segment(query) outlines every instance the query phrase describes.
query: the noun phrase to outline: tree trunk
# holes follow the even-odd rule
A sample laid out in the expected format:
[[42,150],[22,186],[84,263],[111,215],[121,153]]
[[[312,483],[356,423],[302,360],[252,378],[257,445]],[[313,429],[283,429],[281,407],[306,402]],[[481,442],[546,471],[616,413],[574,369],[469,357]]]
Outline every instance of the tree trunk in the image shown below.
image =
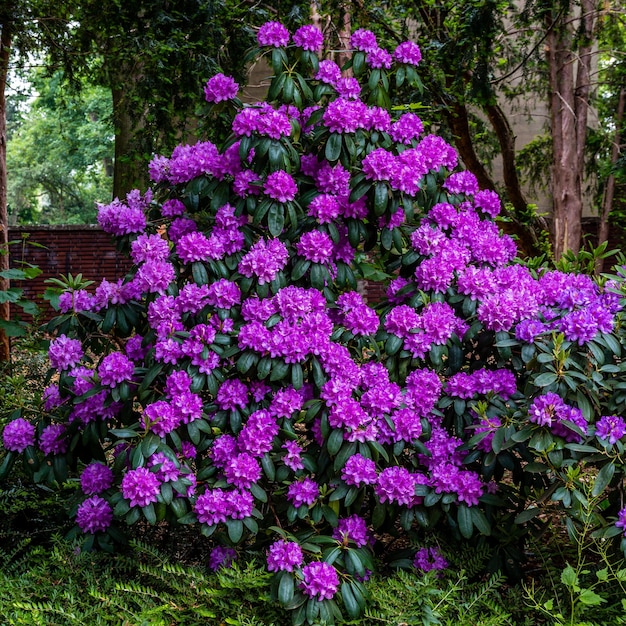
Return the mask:
[[[558,260],[567,249],[577,253],[580,248],[582,229],[584,149],[586,139],[590,89],[590,70],[592,51],[589,42],[591,38],[595,18],[593,0],[582,0],[581,5],[580,27],[577,34],[584,39],[577,59],[574,54],[573,24],[575,17],[570,13],[563,16],[551,16],[547,25],[546,52],[549,74],[551,132],[553,145],[553,163],[552,178],[554,257]],[[577,61],[576,80],[573,67]]]
[[113,171],[113,197],[123,199],[129,191],[136,188],[145,189],[149,181],[147,168],[146,153],[147,147],[142,144],[141,133],[143,128],[144,110],[136,110],[128,95],[133,93],[132,86],[136,77],[132,71],[123,70],[112,78],[115,83],[111,87],[115,133],[115,157]]
[[467,107],[460,102],[456,102],[449,108],[448,121],[454,137],[455,145],[466,168],[476,176],[480,189],[486,189],[495,190],[495,184],[475,152],[470,133]]
[[[2,31],[0,37],[0,272],[9,269],[8,228],[7,185],[6,154],[6,98],[5,93],[12,34],[11,25],[8,21],[1,25]],[[10,347],[9,340],[4,330],[0,327],[0,362],[7,362],[10,358]],[[2,302],[0,306],[0,319],[9,321],[10,315],[9,302]],[[6,291],[9,287],[9,281],[0,276],[0,291]]]
[[[615,176],[612,172],[608,177],[604,194],[598,230],[598,245],[608,241],[609,231],[609,216],[613,207],[613,203],[615,190]],[[612,149],[611,160],[612,167],[614,167],[620,155],[622,138],[622,125],[624,120],[624,116],[626,101],[626,88],[622,87],[619,98],[615,121],[615,132]],[[595,272],[600,273],[603,269],[604,259],[598,259]]]

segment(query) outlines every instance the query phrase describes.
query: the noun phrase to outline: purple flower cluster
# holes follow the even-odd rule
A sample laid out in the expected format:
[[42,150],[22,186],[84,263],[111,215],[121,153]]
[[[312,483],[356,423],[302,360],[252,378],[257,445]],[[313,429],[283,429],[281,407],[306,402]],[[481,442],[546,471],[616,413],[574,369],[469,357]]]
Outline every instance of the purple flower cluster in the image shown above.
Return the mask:
[[394,58],[400,63],[417,66],[420,62],[422,58],[421,51],[418,45],[411,41],[406,41],[399,44],[394,51]]
[[254,505],[254,500],[252,494],[246,491],[232,490],[227,491],[219,488],[209,489],[199,496],[194,505],[194,511],[198,518],[199,522],[211,526],[224,522],[228,519],[244,519],[251,516]]
[[270,21],[261,26],[257,34],[257,39],[259,46],[263,47],[267,46],[272,47],[283,47],[289,44],[290,37],[289,30],[279,22]]
[[337,299],[337,304],[339,308],[341,321],[346,328],[356,335],[372,335],[377,331],[379,324],[379,319],[377,313],[365,304],[361,295],[356,292],[346,292]]
[[446,391],[449,395],[465,399],[473,398],[478,395],[485,395],[489,393],[497,394],[506,400],[513,396],[516,391],[516,382],[515,375],[512,371],[505,369],[492,370],[480,369],[470,373],[460,372],[452,376],[448,381],[446,387]]
[[131,380],[134,370],[134,364],[127,356],[119,352],[112,352],[104,357],[98,367],[98,375],[103,386],[115,387],[123,382]]
[[313,52],[319,52],[323,46],[324,40],[323,33],[316,27],[312,25],[305,25],[296,30],[293,36],[293,41],[295,45],[305,50]]
[[271,282],[285,266],[288,260],[288,252],[284,243],[277,239],[259,239],[242,258],[238,267],[239,272],[245,276],[249,277],[256,276],[260,285]]
[[110,504],[102,497],[94,495],[81,503],[78,508],[76,518],[76,522],[82,532],[93,534],[106,531],[113,519],[113,510]]
[[123,497],[129,501],[131,507],[135,506],[144,507],[157,501],[157,498],[160,493],[161,484],[156,474],[144,467],[139,467],[132,470],[128,470],[124,476],[121,483],[121,490]]
[[18,418],[9,422],[5,427],[3,431],[3,444],[6,450],[22,453],[27,447],[35,445],[35,426],[23,418]]
[[267,567],[268,571],[285,571],[292,572],[301,566],[303,559],[303,554],[299,544],[284,540],[280,540],[273,543],[268,550],[267,559]]
[[81,488],[86,495],[97,495],[108,489],[112,486],[114,478],[112,470],[108,466],[98,462],[91,462],[83,471],[80,478]]
[[359,487],[362,485],[375,484],[378,478],[375,462],[373,460],[366,458],[359,454],[355,454],[348,459],[342,471],[342,479],[349,485]]
[[297,184],[290,174],[283,170],[278,170],[267,175],[264,187],[264,193],[271,198],[281,203],[293,201],[298,191]]
[[217,546],[211,550],[208,565],[209,569],[214,572],[222,568],[227,568],[231,566],[233,562],[237,557],[237,553],[234,548],[221,546]]
[[204,89],[205,99],[209,102],[216,103],[233,99],[237,96],[239,86],[232,77],[228,77],[223,74],[219,73],[209,79]]
[[72,339],[63,334],[51,341],[48,354],[52,368],[62,371],[66,371],[76,366],[84,356],[84,352],[80,341],[76,339]]
[[314,562],[302,567],[302,573],[303,579],[301,585],[304,594],[319,601],[328,599],[332,599],[337,592],[339,585],[339,578],[337,572],[333,566],[325,562]]
[[435,571],[439,571],[447,569],[449,564],[437,547],[428,548],[424,547],[419,549],[416,553],[413,564],[415,568],[424,572]]
[[333,530],[333,538],[341,543],[346,544],[351,541],[358,547],[366,546],[372,539],[365,520],[361,517],[357,515],[352,515],[347,518],[339,519],[337,527]]
[[292,505],[296,508],[304,505],[311,506],[319,496],[319,486],[313,479],[306,477],[304,479],[291,483],[288,488],[287,494],[287,498]]
[[626,423],[622,417],[614,415],[609,416],[602,416],[596,424],[596,428],[595,433],[597,438],[612,445],[623,438],[626,433]]
[[532,423],[549,428],[554,434],[561,437],[569,442],[579,442],[583,439],[577,432],[563,422],[570,422],[579,429],[583,434],[587,433],[588,424],[583,415],[581,410],[566,404],[556,393],[550,392],[534,399],[529,408],[529,419]]
[[66,437],[66,427],[62,424],[51,424],[43,429],[39,439],[39,447],[45,455],[53,455],[64,454],[68,450],[69,442]]

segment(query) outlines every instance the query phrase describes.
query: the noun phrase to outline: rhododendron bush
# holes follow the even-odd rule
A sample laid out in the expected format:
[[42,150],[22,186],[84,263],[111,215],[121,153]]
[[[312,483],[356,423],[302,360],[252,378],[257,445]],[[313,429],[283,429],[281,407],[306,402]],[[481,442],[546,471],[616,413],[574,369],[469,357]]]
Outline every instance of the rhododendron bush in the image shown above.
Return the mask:
[[[45,411],[35,424],[18,415],[4,430],[5,470],[21,454],[37,482],[80,482],[74,513],[78,529],[105,547],[125,523],[166,521],[194,525],[216,545],[212,567],[232,561],[241,550],[261,551],[276,579],[274,593],[299,624],[359,615],[365,604],[364,580],[383,562],[441,570],[447,562],[431,540],[489,542],[496,548],[494,568],[520,560],[521,537],[554,513],[566,512],[569,533],[576,535],[579,511],[594,497],[596,531],[608,538],[620,536],[626,515],[619,501],[625,431],[619,276],[598,282],[584,275],[529,268],[516,260],[516,243],[499,229],[500,200],[493,191],[479,189],[474,175],[460,169],[455,151],[408,109],[390,110],[393,91],[418,82],[419,47],[407,41],[391,52],[380,48],[373,33],[358,29],[351,38],[352,58],[344,68],[318,57],[324,37],[314,26],[304,26],[292,34],[278,22],[260,28],[258,53],[267,56],[274,71],[267,102],[244,106],[237,98],[238,84],[222,74],[211,78],[204,89],[210,112],[232,115],[232,134],[221,148],[204,141],[177,147],[170,157],[156,156],[149,167],[154,189],[100,207],[99,222],[134,260],[134,270],[115,283],[104,281],[91,293],[72,282],[59,296],[50,349],[51,379],[45,394]],[[356,283],[371,262],[389,279],[386,298],[375,307],[364,298]],[[394,537],[403,551],[391,551]]]

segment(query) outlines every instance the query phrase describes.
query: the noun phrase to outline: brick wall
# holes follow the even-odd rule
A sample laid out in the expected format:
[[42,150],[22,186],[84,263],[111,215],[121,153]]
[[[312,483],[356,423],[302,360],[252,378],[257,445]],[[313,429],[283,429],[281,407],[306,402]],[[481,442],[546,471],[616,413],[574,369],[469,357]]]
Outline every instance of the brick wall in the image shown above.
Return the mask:
[[82,225],[78,226],[29,226],[10,228],[9,233],[10,240],[20,242],[10,245],[10,266],[18,269],[23,261],[39,267],[43,272],[38,278],[29,281],[15,282],[14,286],[24,287],[26,297],[35,301],[43,309],[46,320],[53,314],[47,302],[40,297],[48,286],[44,281],[49,278],[58,278],[61,274],[66,275],[70,273],[75,276],[80,273],[85,279],[95,281],[96,285],[104,278],[112,280],[124,275],[130,267],[130,260],[116,251],[111,236],[96,226]]

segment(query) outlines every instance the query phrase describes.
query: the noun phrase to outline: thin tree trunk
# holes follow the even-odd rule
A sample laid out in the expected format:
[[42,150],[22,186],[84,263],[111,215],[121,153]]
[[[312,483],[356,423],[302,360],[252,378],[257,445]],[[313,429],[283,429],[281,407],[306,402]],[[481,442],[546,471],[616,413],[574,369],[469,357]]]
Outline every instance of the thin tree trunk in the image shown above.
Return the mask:
[[549,31],[546,39],[550,92],[550,114],[553,145],[553,174],[552,179],[553,207],[554,255],[557,261],[567,249],[575,253],[579,250],[582,231],[582,191],[581,178],[578,168],[578,147],[574,75],[572,46],[573,42],[569,24],[563,22],[555,27],[548,23]]
[[[598,245],[608,241],[609,231],[609,216],[613,207],[615,188],[615,176],[612,172],[607,180],[603,201],[598,230]],[[611,165],[615,166],[620,155],[622,138],[622,125],[624,120],[624,116],[626,101],[626,88],[622,87],[619,98],[615,121],[616,128],[613,142],[611,158]],[[595,272],[600,273],[603,269],[604,259],[598,259]]]
[[471,137],[469,126],[468,112],[466,106],[456,101],[449,109],[448,121],[454,137],[455,145],[464,164],[476,177],[480,188],[485,189],[495,190],[495,184],[475,152]]
[[[0,272],[9,269],[8,228],[7,185],[6,154],[6,97],[5,92],[12,35],[10,23],[3,23],[0,38]],[[10,347],[9,340],[4,330],[0,328],[0,362],[7,362],[10,358]],[[10,315],[9,302],[0,303],[0,319],[9,321]],[[9,281],[0,276],[0,292],[9,289]]]

